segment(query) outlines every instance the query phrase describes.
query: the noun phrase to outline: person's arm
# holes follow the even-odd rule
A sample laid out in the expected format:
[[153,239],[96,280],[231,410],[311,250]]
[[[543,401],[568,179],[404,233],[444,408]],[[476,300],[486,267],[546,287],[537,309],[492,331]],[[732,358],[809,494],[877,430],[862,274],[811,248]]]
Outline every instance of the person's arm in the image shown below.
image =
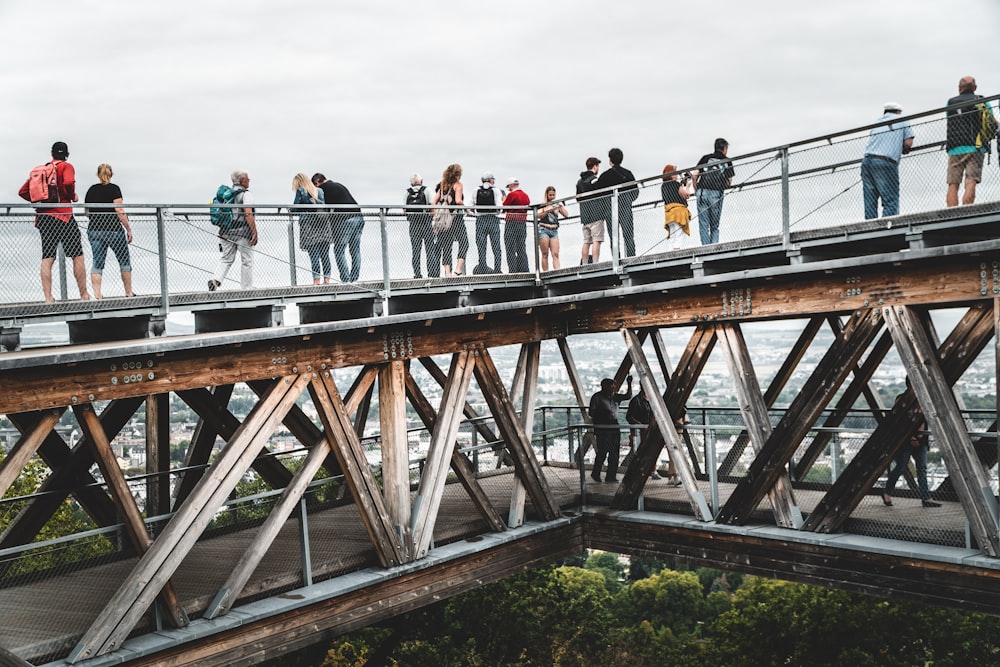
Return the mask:
[[[124,210],[121,206],[116,206],[114,209],[123,228],[126,234],[128,244],[132,243],[133,239],[133,235],[128,218]],[[118,197],[113,200],[114,204],[120,205],[124,202],[122,197]]]
[[568,211],[565,206],[561,201],[557,206],[556,209],[560,215],[562,215],[566,219],[569,215]]
[[461,182],[457,182],[453,188],[455,200],[454,205],[459,206],[464,205],[464,191],[463,186]]

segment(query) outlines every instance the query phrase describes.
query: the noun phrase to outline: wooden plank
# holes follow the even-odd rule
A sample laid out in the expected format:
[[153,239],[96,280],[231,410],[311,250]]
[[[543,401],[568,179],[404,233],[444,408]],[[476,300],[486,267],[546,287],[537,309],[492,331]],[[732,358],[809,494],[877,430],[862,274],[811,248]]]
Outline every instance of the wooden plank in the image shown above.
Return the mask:
[[[473,468],[466,455],[455,447],[451,459],[451,465],[460,483],[469,495],[480,516],[486,521],[490,529],[496,532],[504,531],[506,526],[477,479]],[[410,403],[427,429],[433,432],[437,419],[434,409],[428,401],[412,376],[407,372],[406,381],[406,389]]]
[[[917,409],[917,403],[912,391],[907,391],[894,405],[891,413],[879,424],[805,521],[802,529],[818,532],[838,532],[899,451],[908,441],[923,420]],[[991,310],[977,304],[965,313],[938,351],[942,369],[950,385],[956,382],[992,338],[994,329]]]
[[[189,447],[185,455],[184,465],[185,469],[180,475],[174,496],[174,509],[183,504],[202,476],[211,456],[218,434],[214,427],[203,418],[199,416]],[[213,395],[213,401],[223,408],[227,408],[234,389],[233,385],[212,386],[208,391]]]
[[[672,426],[675,422],[657,386],[650,367],[642,349],[642,342],[633,331],[623,327],[622,333],[641,385],[649,401],[656,421],[649,430],[656,428],[663,438],[670,457],[673,461],[679,477],[691,503],[691,507],[696,517],[703,521],[712,521],[712,513],[704,497],[698,488],[692,467],[684,452],[683,445],[676,431]],[[648,471],[641,476],[642,484],[650,476]],[[623,494],[624,481],[617,494]]]
[[483,349],[475,359],[475,369],[476,379],[507,446],[517,473],[524,483],[535,510],[543,521],[552,520],[560,515],[559,508],[542,474],[540,465],[531,447],[531,443],[524,430],[507,395],[505,388],[488,351]]
[[461,407],[465,402],[474,367],[473,353],[465,351],[455,354],[450,365],[448,379],[431,436],[430,443],[413,508],[413,558],[422,558],[427,555],[433,534],[449,468],[448,463],[456,446],[456,440],[462,416]]
[[[768,409],[756,375],[742,331],[738,324],[722,324],[717,327],[718,341],[723,351],[736,392],[751,444],[755,452],[760,452],[772,432]],[[795,500],[787,470],[783,471],[768,494],[777,526],[796,529],[802,524],[802,514]]]
[[768,491],[774,487],[801,442],[863,353],[871,343],[883,324],[877,310],[865,310],[854,313],[846,328],[842,339],[835,340],[806,382],[751,464],[745,477],[741,479],[718,515],[717,520],[722,523],[743,524]]
[[344,480],[351,492],[380,562],[385,568],[407,562],[408,549],[400,539],[401,529],[390,518],[381,490],[368,462],[345,405],[338,392],[330,371],[323,371],[309,384],[309,390],[332,448],[344,473]]
[[408,446],[405,396],[404,365],[400,358],[381,366],[378,375],[379,397],[379,410],[381,430],[382,478],[386,510],[393,525],[397,527],[402,544],[407,545],[411,544],[411,513]]
[[32,457],[43,442],[49,435],[65,411],[65,408],[45,411],[39,418],[27,434],[23,434],[14,445],[0,465],[0,498],[5,495],[19,475],[26,464]]
[[[530,442],[533,442],[534,412],[537,394],[537,384],[540,356],[541,342],[530,342],[522,345],[522,354],[524,361],[521,377],[523,388],[522,394],[521,417],[522,427]],[[508,526],[515,527],[522,525],[524,521],[524,512],[526,496],[526,490],[520,479],[515,476],[508,515]]]
[[[499,436],[480,418],[483,417],[470,403],[466,402],[463,407],[463,415],[468,419],[473,421],[474,427],[481,437],[488,442],[498,442]],[[419,359],[421,364],[438,384],[443,388],[447,385],[447,379],[446,375],[430,357],[423,357]],[[502,449],[502,444],[500,444],[495,451]]]
[[996,499],[986,475],[977,458],[954,395],[938,361],[937,354],[917,316],[912,309],[902,306],[883,308],[882,312],[899,354],[907,370],[907,376],[930,430],[934,435],[951,475],[956,492],[965,510],[972,532],[980,546],[989,555],[1000,556],[1000,535],[998,531],[998,509]]
[[515,366],[515,371],[510,385],[509,396],[512,404],[517,404],[519,401],[524,382],[525,369],[527,349],[526,344],[521,344],[519,351],[519,356]]
[[156,516],[170,511],[170,427],[169,394],[158,394],[146,396],[146,471],[147,475],[146,504],[147,516]]
[[187,502],[180,508],[136,566],[134,570],[107,604],[70,654],[68,661],[72,663],[117,649],[132,630],[150,604],[178,567],[275,430],[284,415],[309,382],[309,373],[277,381],[271,393],[259,402],[218,457],[207,475],[203,477]]

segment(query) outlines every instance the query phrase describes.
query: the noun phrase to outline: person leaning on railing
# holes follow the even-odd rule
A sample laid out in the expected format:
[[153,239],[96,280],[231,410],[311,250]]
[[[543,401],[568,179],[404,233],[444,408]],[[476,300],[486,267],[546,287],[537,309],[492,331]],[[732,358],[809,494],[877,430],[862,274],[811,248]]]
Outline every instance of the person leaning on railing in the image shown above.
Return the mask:
[[545,203],[538,211],[538,241],[540,253],[541,270],[545,271],[549,270],[549,257],[551,253],[552,269],[560,269],[559,250],[560,246],[558,233],[559,227],[559,216],[568,217],[568,212],[562,202],[553,202],[556,198],[556,190],[554,186],[548,186],[545,191],[543,199]]

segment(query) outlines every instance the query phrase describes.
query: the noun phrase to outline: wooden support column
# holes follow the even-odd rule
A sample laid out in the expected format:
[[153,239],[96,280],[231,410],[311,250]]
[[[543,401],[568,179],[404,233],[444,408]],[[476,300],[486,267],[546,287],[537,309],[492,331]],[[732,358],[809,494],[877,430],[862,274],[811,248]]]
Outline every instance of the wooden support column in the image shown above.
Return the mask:
[[155,516],[170,512],[170,431],[169,394],[155,394],[146,396],[146,471],[147,475],[146,504],[146,516]]
[[982,549],[991,556],[1000,556],[1000,536],[998,532],[998,511],[997,502],[986,475],[977,458],[949,382],[942,371],[935,351],[921,322],[909,307],[884,307],[882,312],[899,354],[907,370],[907,375],[929,429],[934,435],[952,477],[954,487],[966,513],[970,529]]
[[[465,402],[463,406],[463,415],[470,420],[474,420],[474,427],[481,437],[488,442],[495,443],[499,441],[498,435],[481,419],[482,415],[469,403]],[[424,357],[419,359],[420,362],[436,382],[443,388],[447,385],[447,379],[446,375],[437,365],[431,357]],[[502,449],[502,444],[497,446],[497,450]],[[502,455],[497,458],[502,459]]]
[[[503,531],[506,527],[501,517],[492,504],[489,498],[478,482],[472,465],[464,453],[455,448],[452,453],[451,460],[451,466],[464,489],[468,492],[473,503],[491,530],[498,532]],[[407,372],[406,381],[407,394],[411,404],[428,431],[433,432],[437,421],[437,416],[433,408],[422,392],[412,376]]]
[[[718,325],[717,330],[719,343],[723,350],[738,398],[751,444],[755,452],[760,452],[772,432],[768,408],[763,395],[740,327],[736,323]],[[796,529],[802,524],[802,514],[796,503],[787,471],[783,471],[768,494],[777,526]]]
[[386,510],[402,544],[410,544],[411,513],[408,447],[406,425],[404,363],[400,358],[383,365],[378,372],[379,398],[379,410],[381,429],[382,475]]
[[[200,415],[184,460],[184,470],[180,475],[174,494],[174,509],[183,504],[204,473],[204,468],[208,463],[218,435],[217,430]],[[234,389],[234,385],[219,385],[206,390],[212,395],[214,401],[224,409],[228,408],[229,402]]]
[[517,416],[490,355],[485,348],[476,358],[475,371],[478,384],[504,438],[513,461],[515,469],[525,485],[528,494],[541,520],[546,522],[560,516],[559,507],[549,488],[530,443]]
[[448,464],[456,447],[456,440],[462,416],[461,407],[465,402],[474,367],[474,354],[466,350],[453,355],[445,390],[432,432],[427,456],[414,503],[412,529],[414,558],[424,558],[429,549],[449,469]]
[[309,390],[325,431],[343,472],[345,481],[354,499],[380,562],[385,568],[409,562],[409,548],[402,541],[388,512],[382,492],[368,462],[358,436],[349,417],[350,405],[342,400],[329,371],[323,371],[309,384]]
[[[587,424],[593,424],[589,412],[589,400],[570,349],[568,341],[564,338],[557,338],[556,341],[567,372],[568,377],[580,410],[581,420]],[[593,430],[589,428],[581,431],[579,444],[573,460],[580,464],[586,454],[596,443],[596,437]]]
[[762,499],[774,486],[801,442],[879,331],[882,323],[878,310],[855,311],[845,330],[843,338],[835,340],[805,384],[752,463],[747,472],[732,492],[717,518],[720,523],[744,524]]
[[67,658],[72,663],[118,649],[192,548],[213,517],[275,431],[285,414],[309,382],[309,374],[279,378],[268,395],[257,404],[217,458],[209,472],[198,484],[187,503],[180,508],[99,615]]
[[[890,463],[901,447],[905,446],[924,418],[918,412],[916,399],[912,391],[907,391],[896,401],[890,414],[879,424],[805,521],[802,529],[825,533],[838,532]],[[949,384],[954,384],[993,337],[994,327],[992,309],[977,304],[968,310],[939,349],[940,365]]]
[[[533,443],[534,410],[537,394],[537,381],[540,357],[540,341],[523,343],[521,356],[524,362],[519,367],[522,390],[521,423],[529,443]],[[508,517],[508,526],[515,527],[522,525],[524,520],[524,508],[526,496],[526,490],[520,479],[515,476],[512,491]]]
[[3,497],[42,443],[49,435],[65,411],[64,408],[43,411],[37,421],[28,433],[23,433],[0,465],[0,497]]
[[[656,429],[661,435],[666,445],[669,455],[673,461],[679,477],[688,495],[694,515],[703,521],[712,521],[712,514],[704,496],[698,488],[696,479],[690,462],[685,454],[681,440],[673,426],[674,421],[658,387],[642,348],[642,342],[632,330],[623,327],[622,332],[641,385],[649,400],[656,422],[650,427],[650,431]],[[638,479],[643,486],[650,473],[646,472]],[[633,475],[622,483],[622,489],[627,482],[633,483],[637,476]],[[638,465],[634,463],[630,468],[634,468]]]

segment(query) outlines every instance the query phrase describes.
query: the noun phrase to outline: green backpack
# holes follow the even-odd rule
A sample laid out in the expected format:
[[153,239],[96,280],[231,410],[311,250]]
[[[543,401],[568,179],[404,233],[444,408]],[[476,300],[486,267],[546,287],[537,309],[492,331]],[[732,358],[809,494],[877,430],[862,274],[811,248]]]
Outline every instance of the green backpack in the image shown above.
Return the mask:
[[220,185],[213,199],[209,214],[211,224],[220,228],[220,230],[230,230],[234,225],[235,217],[235,209],[222,207],[218,205],[235,204],[238,192],[242,192],[242,188],[238,189],[234,189],[226,185]]
[[995,119],[988,103],[984,102],[980,102],[975,106],[980,115],[979,129],[976,138],[976,148],[981,151],[989,153],[991,148],[991,142],[997,135],[997,127]]

